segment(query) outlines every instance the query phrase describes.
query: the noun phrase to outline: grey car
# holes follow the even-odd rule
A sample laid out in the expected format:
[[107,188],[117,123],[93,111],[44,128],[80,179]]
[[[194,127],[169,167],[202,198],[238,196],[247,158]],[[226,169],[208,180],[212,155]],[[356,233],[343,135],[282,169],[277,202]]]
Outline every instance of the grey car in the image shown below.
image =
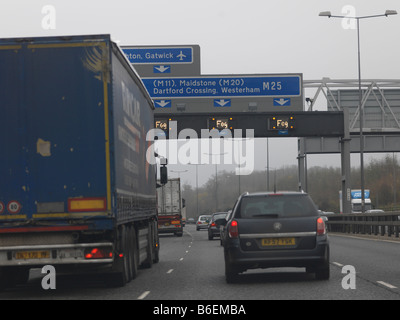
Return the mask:
[[198,231],[202,229],[207,229],[208,227],[209,221],[211,217],[211,215],[200,215],[196,223],[196,230]]
[[324,221],[320,216],[316,207],[308,194],[300,192],[293,192],[271,193],[261,192],[263,193],[242,194],[237,201],[231,213],[226,219],[226,223],[221,235],[224,247],[225,269],[225,276],[228,283],[235,282],[238,278],[238,274],[249,269],[281,267],[305,267],[307,272],[315,273],[317,279],[329,279],[330,272],[329,261],[329,242]]

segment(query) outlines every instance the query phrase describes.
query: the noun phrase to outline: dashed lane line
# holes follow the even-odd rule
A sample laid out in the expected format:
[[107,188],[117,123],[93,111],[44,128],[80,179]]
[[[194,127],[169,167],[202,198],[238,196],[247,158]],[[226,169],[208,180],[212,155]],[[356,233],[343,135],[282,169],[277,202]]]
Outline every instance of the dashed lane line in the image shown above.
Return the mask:
[[382,285],[390,289],[397,289],[397,287],[383,281],[377,281],[377,283]]
[[144,299],[149,295],[150,291],[146,291],[142,293],[138,298],[138,300],[143,300]]

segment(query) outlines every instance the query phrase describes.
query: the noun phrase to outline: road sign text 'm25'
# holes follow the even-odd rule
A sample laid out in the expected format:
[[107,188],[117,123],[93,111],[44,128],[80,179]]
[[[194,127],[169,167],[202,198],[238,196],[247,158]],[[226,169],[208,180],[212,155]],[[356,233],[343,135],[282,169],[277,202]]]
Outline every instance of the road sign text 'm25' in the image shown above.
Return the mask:
[[213,76],[191,77],[159,78],[142,78],[143,82],[152,98],[206,98],[229,97],[299,97],[302,93],[302,82],[301,75],[296,74],[294,75],[280,75],[258,76]]

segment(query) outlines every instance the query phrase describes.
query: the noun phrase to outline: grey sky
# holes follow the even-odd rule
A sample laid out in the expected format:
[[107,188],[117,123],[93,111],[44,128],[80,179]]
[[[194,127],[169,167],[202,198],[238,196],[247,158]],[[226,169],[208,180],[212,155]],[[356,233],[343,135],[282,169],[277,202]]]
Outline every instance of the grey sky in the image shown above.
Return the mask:
[[[166,45],[199,44],[201,49],[201,74],[234,74],[303,73],[304,80],[317,80],[327,76],[333,79],[357,79],[357,30],[346,27],[346,23],[338,19],[318,17],[319,12],[329,10],[334,14],[345,14],[354,9],[357,16],[384,13],[386,9],[400,10],[399,0],[366,1],[362,0],[269,0],[112,0],[69,0],[2,0],[0,4],[0,38],[19,37],[108,33],[122,45]],[[362,78],[395,79],[400,76],[400,37],[400,15],[394,17],[361,20],[361,46]],[[284,140],[270,139],[270,167],[296,164],[297,148],[297,139]],[[309,156],[308,165],[329,165],[340,166],[339,155]],[[43,26],[48,12],[44,8],[49,5],[55,9],[55,28],[46,30]],[[265,140],[256,148],[259,170],[266,166]],[[216,170],[209,166],[208,174],[202,174],[203,181]],[[357,156],[352,155],[352,165],[357,165]],[[378,155],[365,155],[367,159]],[[177,167],[173,170],[186,170]]]

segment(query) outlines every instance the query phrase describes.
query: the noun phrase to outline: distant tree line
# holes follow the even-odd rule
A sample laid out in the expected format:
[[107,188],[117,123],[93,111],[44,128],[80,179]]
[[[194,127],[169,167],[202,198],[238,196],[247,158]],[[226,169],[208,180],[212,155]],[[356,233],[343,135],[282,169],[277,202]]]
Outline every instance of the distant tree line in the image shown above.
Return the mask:
[[[269,188],[267,188],[267,171],[254,171],[251,175],[243,176],[236,175],[232,172],[222,171],[212,177],[202,186],[197,190],[187,183],[183,187],[183,197],[186,201],[187,217],[196,218],[198,215],[230,210],[240,194],[247,191],[251,192],[273,190],[275,185],[277,191],[298,191],[298,170],[297,166],[291,166],[269,171]],[[400,209],[400,175],[399,164],[396,157],[389,155],[381,160],[373,160],[364,167],[365,188],[370,190],[373,207],[383,209],[387,211]],[[320,210],[327,211],[339,212],[339,191],[341,187],[341,169],[332,167],[313,167],[307,169],[307,190]],[[360,183],[361,177],[360,168],[352,168],[351,173],[352,189],[360,189]]]

